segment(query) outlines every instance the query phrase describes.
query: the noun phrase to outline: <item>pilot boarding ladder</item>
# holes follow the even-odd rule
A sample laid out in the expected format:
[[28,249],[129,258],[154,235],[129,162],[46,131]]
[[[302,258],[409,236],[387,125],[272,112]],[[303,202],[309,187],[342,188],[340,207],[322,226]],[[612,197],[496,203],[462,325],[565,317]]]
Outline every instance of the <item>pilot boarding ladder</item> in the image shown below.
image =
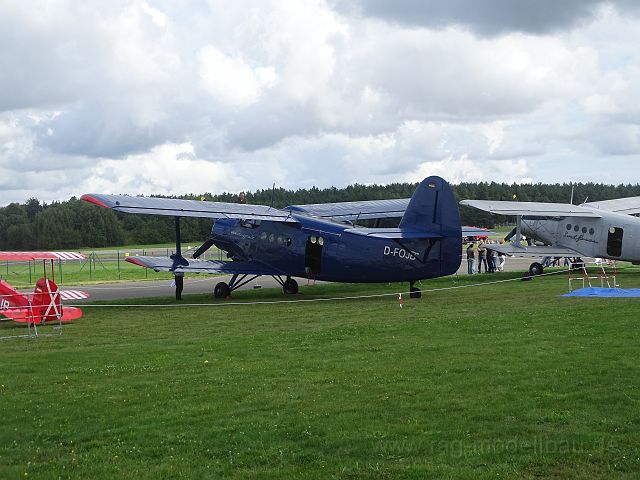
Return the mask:
[[[42,305],[35,305],[32,303],[33,293],[27,293],[28,303],[26,307],[9,306],[4,308],[9,309],[13,309],[26,310],[25,321],[15,322],[9,318],[3,318],[0,314],[0,333],[18,328],[23,328],[26,323],[27,333],[11,335],[0,335],[0,340],[15,338],[36,338],[40,336],[47,336],[62,335],[62,315],[61,310],[55,310],[56,319],[48,321],[44,320],[39,323],[37,321],[40,317],[35,310]],[[38,330],[38,325],[41,327],[53,327],[55,333],[40,333]],[[57,290],[51,300],[55,301],[56,297],[61,294]],[[0,295],[0,302],[5,299],[6,295]],[[3,324],[12,324],[10,328],[5,328]]]
[[619,287],[616,280],[617,272],[615,260],[608,264],[605,260],[589,264],[594,266],[597,274],[591,274],[587,269],[588,264],[583,261],[570,262],[568,274],[569,292],[574,290],[573,282],[577,282],[581,283],[581,288],[592,287],[592,281],[595,282],[599,281],[601,288],[615,288]]

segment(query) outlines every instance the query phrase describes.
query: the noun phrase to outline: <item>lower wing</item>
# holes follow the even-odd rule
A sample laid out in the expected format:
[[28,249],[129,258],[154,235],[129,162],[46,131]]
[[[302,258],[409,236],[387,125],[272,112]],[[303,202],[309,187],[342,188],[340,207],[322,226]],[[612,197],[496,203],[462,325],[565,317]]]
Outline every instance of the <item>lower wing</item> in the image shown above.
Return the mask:
[[228,274],[266,275],[271,276],[287,275],[287,273],[274,268],[268,265],[254,261],[229,261],[203,260],[191,259],[187,260],[187,265],[181,265],[174,268],[174,262],[171,258],[165,257],[135,256],[126,258],[128,262],[158,271],[185,273],[207,273],[211,274],[215,273]]
[[522,244],[520,245],[510,243],[501,245],[495,244],[488,244],[484,246],[489,250],[494,250],[500,253],[512,256],[521,257],[578,257],[582,255],[581,253],[569,248],[560,246],[541,246],[533,245],[531,246]]

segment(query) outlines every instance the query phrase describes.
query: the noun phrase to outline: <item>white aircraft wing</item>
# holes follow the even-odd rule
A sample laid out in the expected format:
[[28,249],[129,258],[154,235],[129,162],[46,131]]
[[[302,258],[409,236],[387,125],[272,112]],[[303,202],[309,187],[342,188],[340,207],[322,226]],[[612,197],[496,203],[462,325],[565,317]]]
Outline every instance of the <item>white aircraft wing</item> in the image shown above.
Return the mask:
[[226,261],[208,260],[188,259],[186,265],[175,266],[174,261],[168,257],[136,256],[134,257],[127,257],[126,261],[136,265],[152,269],[158,271],[168,272],[212,273],[251,275],[286,275],[286,272],[281,271],[261,262],[253,261]]
[[289,212],[262,205],[253,205],[180,199],[151,197],[135,197],[124,195],[84,194],[81,199],[119,212],[186,217],[250,219],[294,223],[298,223]]
[[511,243],[499,244],[489,244],[484,246],[488,249],[492,250],[512,256],[521,257],[544,257],[548,256],[553,257],[578,257],[582,255],[578,252],[570,248],[559,246],[531,246],[524,244],[519,245]]
[[502,201],[486,200],[463,200],[459,204],[472,207],[495,214],[508,215],[554,217],[573,217],[596,218],[602,218],[601,214],[588,208],[569,204],[553,203],[535,202]]
[[631,215],[640,213],[640,196],[635,197],[631,197],[608,200],[596,202],[590,202],[583,204],[585,207],[594,208],[605,211]]
[[317,204],[293,205],[283,209],[295,212],[302,212],[314,216],[349,221],[365,219],[392,218],[402,218],[410,200],[409,198],[403,199],[395,199],[329,203]]

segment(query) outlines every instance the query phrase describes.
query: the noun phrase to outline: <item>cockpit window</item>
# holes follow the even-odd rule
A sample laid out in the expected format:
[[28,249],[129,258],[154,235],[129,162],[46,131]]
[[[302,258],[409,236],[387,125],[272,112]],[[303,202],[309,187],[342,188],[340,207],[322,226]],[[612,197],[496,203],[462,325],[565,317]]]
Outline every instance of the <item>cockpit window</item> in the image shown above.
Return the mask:
[[242,219],[244,220],[240,220],[240,223],[241,227],[248,228],[257,228],[261,225],[261,220],[251,219],[246,219],[248,220]]

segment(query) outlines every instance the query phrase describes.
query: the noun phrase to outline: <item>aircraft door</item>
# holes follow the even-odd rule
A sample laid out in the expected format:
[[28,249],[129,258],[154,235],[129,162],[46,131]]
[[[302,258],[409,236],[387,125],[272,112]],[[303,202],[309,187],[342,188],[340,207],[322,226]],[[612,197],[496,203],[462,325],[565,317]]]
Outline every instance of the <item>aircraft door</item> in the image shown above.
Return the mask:
[[309,275],[315,275],[321,272],[321,264],[324,241],[323,237],[312,235],[307,238],[305,250],[305,271]]
[[608,230],[607,245],[607,255],[614,257],[620,257],[622,253],[622,245],[624,232],[623,228],[611,226]]

